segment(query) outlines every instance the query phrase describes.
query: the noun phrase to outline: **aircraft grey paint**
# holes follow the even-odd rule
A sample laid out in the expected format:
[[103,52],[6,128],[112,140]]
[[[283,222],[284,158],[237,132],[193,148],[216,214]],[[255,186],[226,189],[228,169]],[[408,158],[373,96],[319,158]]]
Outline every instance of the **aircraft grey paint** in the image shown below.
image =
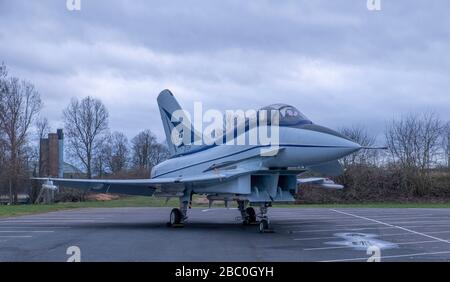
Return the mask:
[[[280,119],[279,128],[279,146],[269,155],[261,155],[261,150],[268,150],[270,146],[254,145],[186,145],[176,146],[170,141],[172,129],[177,125],[171,119],[172,112],[182,109],[169,90],[163,90],[157,99],[168,144],[172,157],[152,168],[150,179],[104,180],[45,178],[47,186],[57,185],[104,193],[114,193],[166,197],[179,197],[181,208],[172,210],[170,217],[170,225],[179,227],[187,218],[187,209],[193,194],[206,195],[211,202],[215,200],[237,201],[244,224],[256,223],[259,217],[260,232],[269,231],[269,221],[267,217],[267,208],[275,202],[294,202],[293,196],[301,184],[310,183],[326,188],[338,189],[343,187],[325,178],[309,178],[297,179],[298,174],[311,170],[322,173],[328,176],[343,173],[337,160],[361,149],[360,145],[332,130],[312,123],[292,106],[281,104],[269,106],[263,109],[281,110],[287,108],[298,113],[295,119]],[[243,134],[253,134],[252,130],[258,130],[258,126],[247,127]],[[198,138],[199,133],[191,131],[193,139]],[[257,215],[252,206],[258,206],[260,210]]]

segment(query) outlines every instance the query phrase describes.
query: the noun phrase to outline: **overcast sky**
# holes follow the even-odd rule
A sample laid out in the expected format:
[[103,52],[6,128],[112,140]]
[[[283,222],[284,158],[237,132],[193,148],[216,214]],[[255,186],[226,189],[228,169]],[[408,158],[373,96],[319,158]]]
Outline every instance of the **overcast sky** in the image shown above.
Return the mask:
[[444,119],[450,119],[450,3],[446,0],[421,1],[381,0],[381,11],[368,11],[365,0],[256,1],[215,1],[81,0],[81,11],[67,11],[66,0],[0,0],[0,60],[7,64],[10,74],[24,78],[34,83],[41,94],[44,104],[42,115],[50,119],[53,130],[62,125],[62,110],[74,96],[80,98],[90,95],[101,99],[109,109],[111,130],[123,131],[131,138],[141,130],[149,128],[163,140],[163,131],[156,102],[157,93],[166,88],[170,89],[186,109],[192,110],[194,101],[203,101],[204,107],[222,110],[259,108],[268,104],[282,102],[296,106],[314,122],[336,129],[357,124],[366,126],[375,134],[382,134],[387,120],[407,112],[435,111]]

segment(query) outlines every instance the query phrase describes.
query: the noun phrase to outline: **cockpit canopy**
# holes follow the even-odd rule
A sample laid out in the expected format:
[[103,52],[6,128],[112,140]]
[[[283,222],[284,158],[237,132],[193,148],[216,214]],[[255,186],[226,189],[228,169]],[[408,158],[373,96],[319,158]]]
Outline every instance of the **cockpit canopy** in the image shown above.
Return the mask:
[[274,104],[267,106],[260,109],[259,111],[268,111],[268,117],[270,117],[270,111],[274,110],[279,112],[279,125],[284,126],[294,125],[307,124],[312,124],[312,122],[303,114],[296,108],[293,106],[285,104]]

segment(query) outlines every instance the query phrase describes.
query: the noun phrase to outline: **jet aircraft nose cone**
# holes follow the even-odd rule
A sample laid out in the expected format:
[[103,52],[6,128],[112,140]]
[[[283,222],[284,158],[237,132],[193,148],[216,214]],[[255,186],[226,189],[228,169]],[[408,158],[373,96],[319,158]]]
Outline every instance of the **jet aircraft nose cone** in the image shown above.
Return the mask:
[[330,153],[330,157],[335,158],[341,158],[358,151],[362,148],[362,146],[338,132],[329,128],[323,126],[317,125],[306,125],[301,128],[314,131],[322,134],[320,140],[321,143],[327,146],[334,148],[332,153]]
[[356,151],[360,150],[362,147],[361,145],[355,142],[351,142],[350,141],[351,145],[350,147]]
[[339,140],[340,145],[337,149],[336,147],[336,153],[342,157],[343,157],[356,152],[360,150],[362,147],[361,145],[348,139],[344,138],[339,138],[342,140]]
[[362,149],[362,146],[359,144],[355,142],[353,142],[352,147],[352,153],[358,152],[358,151]]

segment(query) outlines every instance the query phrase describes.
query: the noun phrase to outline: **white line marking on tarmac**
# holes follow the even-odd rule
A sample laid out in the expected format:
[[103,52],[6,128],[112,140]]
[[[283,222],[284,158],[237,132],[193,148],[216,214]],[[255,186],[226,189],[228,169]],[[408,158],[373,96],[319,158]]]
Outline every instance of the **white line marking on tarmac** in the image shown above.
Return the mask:
[[0,233],[52,233],[55,231],[49,230],[41,231],[40,229],[39,231],[29,230],[0,230]]
[[[69,221],[64,220],[54,221],[56,220],[8,220],[6,221],[0,221],[0,223],[59,223],[57,222],[65,223]],[[72,223],[81,222],[99,222],[95,220],[71,220],[70,222]]]
[[[335,236],[332,236],[328,237],[319,237],[295,238],[292,240],[298,241],[317,240],[330,239],[334,239],[337,237]],[[398,236],[406,235],[410,235],[411,233],[407,232],[409,233],[401,233],[383,234],[378,234],[378,237]],[[440,231],[426,232],[429,234],[437,234],[446,233],[450,233],[450,230],[445,230],[447,231]]]
[[[277,222],[289,224],[304,223],[322,223],[320,222],[327,223],[333,222],[335,223],[348,224],[360,222],[360,219],[354,218],[336,218],[318,219],[310,217],[293,218],[277,217],[272,217],[271,216],[272,220],[276,220]],[[389,217],[387,218],[377,218],[375,219],[382,220],[390,220],[394,221],[407,220],[408,218],[395,218]],[[416,218],[412,219],[410,218],[412,220],[407,222],[413,222]],[[437,218],[430,218],[430,220],[434,220]],[[418,218],[421,219],[423,218]]]
[[1,235],[0,238],[30,238],[34,236],[28,235],[7,235],[5,236]]
[[[395,227],[374,227],[374,225],[369,225],[368,227],[364,227],[368,225],[359,225],[363,227],[360,228],[355,226],[355,227],[332,229],[326,229],[306,230],[290,230],[293,228],[285,227],[278,227],[278,229],[288,230],[287,231],[287,233],[297,233],[308,232],[335,231],[335,230],[339,231],[343,231],[347,230],[352,231],[356,231],[369,229],[386,229],[397,228]],[[450,226],[447,224],[430,225],[432,224],[428,225],[418,225],[408,226],[404,227],[413,228],[441,228]],[[305,228],[310,226],[304,226]]]
[[47,218],[39,217],[41,218],[30,217],[26,217],[28,218],[23,218],[11,219],[14,220],[37,220],[35,221],[43,220],[47,220],[51,221],[54,220],[59,221],[66,220],[70,221],[75,220],[75,221],[82,220],[102,220],[106,218],[66,218],[62,217],[58,218]]
[[347,213],[342,211],[331,209],[330,210],[335,212],[337,213],[344,214],[357,218],[364,219],[369,221],[376,222],[385,226],[395,228],[412,233],[426,237],[443,242],[448,243],[450,244],[450,241],[446,240],[419,232],[406,228],[399,226],[387,223],[377,220],[361,216],[355,215],[356,214]]
[[[269,215],[273,218],[279,218],[287,221],[292,220],[309,220],[307,221],[314,220],[335,221],[355,221],[355,219],[348,218],[342,217],[318,217],[311,215],[311,216],[303,214],[302,213],[301,217],[292,217],[280,215]],[[391,215],[389,216],[376,216],[377,219],[387,219],[398,220],[411,219],[411,217],[409,216],[395,216]],[[414,217],[413,219],[438,218],[449,218],[445,215],[441,215],[443,216],[422,216]]]
[[[73,228],[69,226],[40,226],[37,228],[42,229],[48,228],[55,229],[60,229]],[[13,229],[20,228],[36,228],[36,226],[0,226],[0,228],[9,228]]]
[[[309,248],[305,248],[302,250],[308,251],[325,250],[336,249],[340,249],[351,248],[354,246],[336,246],[334,247],[325,247]],[[440,243],[440,241],[434,240],[429,240],[427,241],[419,241],[407,242],[397,243],[393,242],[394,244],[399,245],[407,245],[416,244],[435,243]]]
[[[309,228],[314,227],[328,226],[330,225],[325,223],[323,224],[311,224],[311,225],[306,223],[300,224],[302,223],[294,224],[284,224],[284,223],[281,225],[289,226],[290,228],[295,227],[305,227]],[[378,223],[359,223],[357,224],[345,224],[331,225],[334,227],[348,227],[367,226],[375,226],[380,224]],[[449,226],[450,224],[450,223],[446,224],[442,223],[435,224],[434,222],[429,222],[426,224],[420,225],[424,227],[435,226]],[[410,222],[406,224],[418,224],[415,222]],[[393,224],[395,223],[390,223]]]
[[[446,254],[450,254],[450,251],[442,251],[440,252],[420,253],[407,254],[399,255],[382,256],[382,259],[391,258],[411,257],[420,256],[433,255]],[[336,262],[353,261],[357,261],[361,260],[366,261],[367,259],[367,257],[359,257],[361,258],[357,258],[339,259],[330,260],[320,261],[321,262]]]
[[405,224],[412,223],[410,224],[423,223],[432,223],[447,222],[447,224],[450,224],[450,220],[431,220],[433,221],[428,220],[424,221],[426,220],[418,221],[412,220],[410,221],[396,221],[389,223],[392,224]]
[[392,229],[396,227],[365,227],[363,228],[353,228],[335,229],[326,229],[308,230],[298,230],[289,231],[289,233],[299,233],[316,232],[321,232],[340,231],[358,231],[362,230],[379,229]]

